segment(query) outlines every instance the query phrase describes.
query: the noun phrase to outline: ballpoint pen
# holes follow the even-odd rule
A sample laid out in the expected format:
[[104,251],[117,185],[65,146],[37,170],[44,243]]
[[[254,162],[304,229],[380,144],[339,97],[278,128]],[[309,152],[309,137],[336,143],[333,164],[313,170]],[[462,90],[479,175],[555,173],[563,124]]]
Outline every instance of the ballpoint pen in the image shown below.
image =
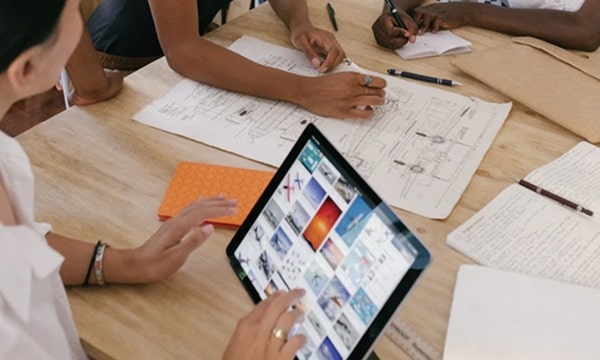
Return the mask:
[[397,9],[390,0],[384,0],[386,5],[388,9],[392,14],[398,26],[404,29],[407,29],[399,14]]
[[594,213],[590,210],[585,208],[581,205],[571,201],[558,195],[546,190],[539,186],[531,183],[523,179],[519,179],[515,177],[511,177],[514,181],[520,185],[541,195],[551,199],[571,209],[589,216],[593,216]]
[[329,3],[328,2],[326,6],[329,17],[335,31],[338,31],[338,27],[337,22],[335,16],[335,11],[331,4]]
[[449,86],[462,85],[460,82],[452,80],[440,78],[435,77],[426,75],[418,74],[405,71],[402,71],[394,69],[388,69],[387,71],[390,75],[394,75],[409,78],[416,80],[439,84]]

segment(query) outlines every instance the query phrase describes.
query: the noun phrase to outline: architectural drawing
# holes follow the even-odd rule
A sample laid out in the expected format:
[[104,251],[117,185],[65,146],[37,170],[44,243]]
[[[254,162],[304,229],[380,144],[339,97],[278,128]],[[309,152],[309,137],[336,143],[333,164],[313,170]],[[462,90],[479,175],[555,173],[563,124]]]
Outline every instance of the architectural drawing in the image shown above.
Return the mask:
[[[380,74],[373,75],[385,77],[387,83],[385,104],[375,109],[375,115],[369,120],[337,119],[320,117],[290,103],[263,99],[218,89],[186,79],[177,84],[171,91],[136,114],[133,118],[142,123],[203,142],[278,167],[308,122],[314,123],[387,202],[394,206],[432,218],[444,218],[448,216],[460,197],[507,116],[511,105],[490,103]],[[266,43],[250,37],[241,37],[230,48],[259,63],[309,76],[319,76],[301,52]],[[341,64],[335,71],[356,71],[371,73],[349,62]]]

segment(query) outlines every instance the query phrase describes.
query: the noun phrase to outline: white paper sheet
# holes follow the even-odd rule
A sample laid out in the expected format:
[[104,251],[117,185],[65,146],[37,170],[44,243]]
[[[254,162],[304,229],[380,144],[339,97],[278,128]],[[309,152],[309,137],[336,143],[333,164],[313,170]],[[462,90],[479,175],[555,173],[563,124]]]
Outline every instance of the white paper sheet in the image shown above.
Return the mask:
[[556,360],[570,359],[589,360],[600,358],[600,343],[598,339],[598,327],[600,323],[600,290],[503,271],[475,265],[463,265],[459,270],[454,293],[444,352],[444,360],[506,360],[529,360],[533,359]]
[[448,235],[447,244],[481,264],[500,269],[592,287],[600,288],[600,203],[599,190],[600,148],[586,142],[581,142],[559,158],[533,171],[526,179],[572,201],[579,203],[593,211],[595,215],[591,216],[578,213],[552,200],[522,186],[515,184],[508,187],[482,209]]
[[[183,80],[165,95],[147,106],[133,117],[136,121],[193,139],[259,161],[278,167],[308,122],[314,123],[345,156],[384,199],[392,205],[431,218],[446,218],[455,206],[510,111],[511,103],[494,104],[426,86],[415,84],[393,77],[385,76],[388,83],[386,90],[386,103],[377,109],[374,117],[368,120],[334,119],[317,116],[291,103],[263,99],[222,90],[189,80]],[[300,51],[277,46],[249,37],[243,37],[232,44],[231,49],[259,63],[304,75],[319,76],[317,72]],[[351,71],[357,69],[356,65],[343,64],[335,71]]]

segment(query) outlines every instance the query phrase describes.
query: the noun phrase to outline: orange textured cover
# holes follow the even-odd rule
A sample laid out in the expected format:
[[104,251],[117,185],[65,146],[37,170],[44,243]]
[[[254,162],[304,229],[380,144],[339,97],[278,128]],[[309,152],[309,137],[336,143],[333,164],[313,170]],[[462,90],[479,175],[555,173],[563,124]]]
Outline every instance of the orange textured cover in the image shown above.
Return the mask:
[[231,216],[209,219],[208,222],[221,225],[240,226],[245,219],[273,176],[273,172],[246,169],[190,162],[180,162],[170,183],[158,211],[158,216],[162,221],[176,215],[189,204],[201,197],[207,197],[221,194],[225,194],[228,198],[237,199],[237,213]]

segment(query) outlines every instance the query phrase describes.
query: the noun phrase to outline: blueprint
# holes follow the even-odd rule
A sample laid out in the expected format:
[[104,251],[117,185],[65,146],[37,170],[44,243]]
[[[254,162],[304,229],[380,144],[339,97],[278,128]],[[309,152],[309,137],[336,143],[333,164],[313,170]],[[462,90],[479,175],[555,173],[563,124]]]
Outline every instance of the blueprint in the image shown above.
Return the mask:
[[[369,183],[384,200],[393,206],[428,217],[442,219],[447,217],[455,206],[510,111],[511,103],[495,104],[384,75],[371,73],[385,78],[387,83],[385,104],[375,109],[375,115],[370,119],[335,119],[318,116],[290,103],[253,97],[208,86],[185,78],[167,93],[134,115],[135,121],[174,133],[274,166],[279,166],[307,124],[314,123]],[[301,52],[270,44],[251,37],[243,37],[232,44],[231,49],[259,63],[308,76],[319,76],[317,72]],[[339,66],[335,71],[352,71],[369,72],[348,61]]]

